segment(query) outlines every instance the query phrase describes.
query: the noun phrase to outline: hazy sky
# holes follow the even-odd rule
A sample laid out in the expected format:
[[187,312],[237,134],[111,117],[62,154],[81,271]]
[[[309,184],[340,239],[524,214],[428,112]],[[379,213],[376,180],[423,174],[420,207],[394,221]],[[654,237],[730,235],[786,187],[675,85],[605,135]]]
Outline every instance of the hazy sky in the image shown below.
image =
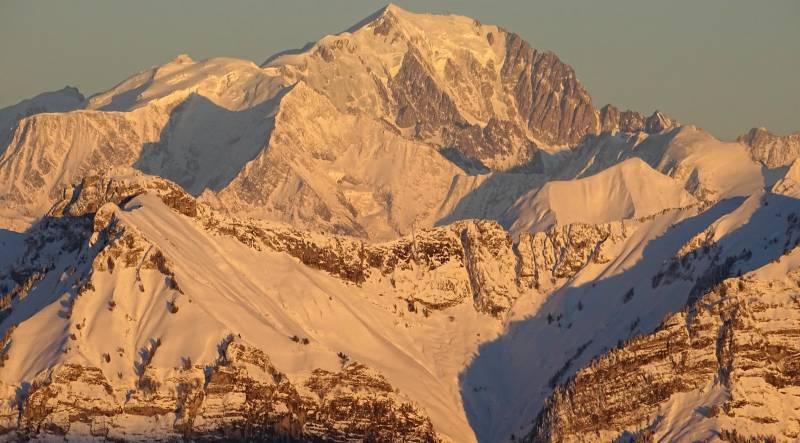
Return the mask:
[[[398,1],[398,5],[410,10],[462,14],[515,31],[538,48],[551,49],[574,68],[598,107],[609,102],[649,114],[655,107],[683,122],[691,122],[723,138],[733,138],[753,126],[765,126],[780,134],[800,130],[800,0],[682,0],[674,1],[616,0]],[[0,48],[3,64],[0,70],[0,108],[41,92],[74,84],[87,96],[108,88],[138,71],[168,61],[181,52],[198,59],[223,55],[244,58],[260,63],[270,55],[340,31],[380,8],[386,2],[366,0],[204,1],[78,1],[0,0]]]

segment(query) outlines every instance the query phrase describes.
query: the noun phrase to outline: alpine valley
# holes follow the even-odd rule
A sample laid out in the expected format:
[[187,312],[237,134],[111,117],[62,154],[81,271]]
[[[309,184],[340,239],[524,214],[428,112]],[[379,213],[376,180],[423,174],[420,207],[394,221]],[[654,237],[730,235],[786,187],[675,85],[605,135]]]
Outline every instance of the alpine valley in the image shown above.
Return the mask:
[[791,442],[800,440],[800,135],[780,137],[758,127],[730,143],[657,112],[647,115],[594,103],[569,65],[504,29],[459,16],[416,14],[390,4],[346,31],[268,58],[262,65],[227,57],[196,61],[185,55],[134,75],[108,90],[86,98],[74,88],[43,93],[0,112],[0,441],[65,441],[480,442]]

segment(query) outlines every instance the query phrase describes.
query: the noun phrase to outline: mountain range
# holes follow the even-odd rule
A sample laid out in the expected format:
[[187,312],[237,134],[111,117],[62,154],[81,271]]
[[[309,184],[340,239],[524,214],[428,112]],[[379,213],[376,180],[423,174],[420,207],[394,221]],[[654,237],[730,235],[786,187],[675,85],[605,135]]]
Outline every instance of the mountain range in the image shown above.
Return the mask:
[[390,4],[343,32],[270,57],[260,64],[226,57],[194,62],[187,54],[141,72],[88,99],[73,87],[47,92],[0,110],[0,407],[0,440],[222,441],[591,442],[797,441],[800,427],[800,133],[781,137],[757,127],[730,143],[655,111],[647,114],[595,104],[569,64],[504,29],[461,16],[412,13]]

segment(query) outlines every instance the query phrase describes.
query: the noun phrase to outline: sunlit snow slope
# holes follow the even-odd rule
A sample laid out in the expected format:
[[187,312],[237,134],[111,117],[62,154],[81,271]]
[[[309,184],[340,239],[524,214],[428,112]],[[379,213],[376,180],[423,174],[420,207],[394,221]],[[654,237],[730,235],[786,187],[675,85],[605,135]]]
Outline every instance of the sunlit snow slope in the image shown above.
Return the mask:
[[779,137],[757,128],[731,144],[656,111],[649,115],[595,104],[569,65],[508,31],[466,17],[412,13],[390,4],[343,32],[268,58],[262,65],[226,57],[195,61],[186,55],[142,71],[87,99],[73,88],[42,94],[0,112],[0,441],[352,441],[459,442],[796,441],[800,438],[799,287],[800,169],[795,136]]

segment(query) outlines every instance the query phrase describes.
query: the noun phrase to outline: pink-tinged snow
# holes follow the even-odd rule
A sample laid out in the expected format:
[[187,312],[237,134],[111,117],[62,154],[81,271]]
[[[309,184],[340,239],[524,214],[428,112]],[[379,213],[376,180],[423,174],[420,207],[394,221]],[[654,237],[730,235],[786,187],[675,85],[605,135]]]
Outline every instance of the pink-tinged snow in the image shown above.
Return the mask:
[[[497,336],[503,326],[496,319],[476,312],[469,302],[448,310],[432,312],[428,318],[407,313],[404,301],[380,296],[307,267],[286,254],[253,251],[232,238],[211,235],[199,228],[194,221],[167,208],[158,198],[145,194],[133,199],[123,209],[115,211],[122,225],[138,231],[146,240],[161,249],[174,266],[175,277],[184,294],[168,289],[160,272],[140,270],[144,293],[135,284],[136,269],[118,267],[112,272],[94,272],[94,288],[77,299],[70,320],[58,314],[64,307],[58,291],[58,282],[43,281],[40,285],[53,285],[52,299],[43,301],[44,306],[15,307],[15,315],[34,314],[19,325],[14,334],[14,363],[1,373],[2,381],[31,380],[39,372],[64,359],[101,368],[110,381],[133,385],[135,377],[132,362],[151,339],[160,337],[162,344],[152,363],[164,378],[187,357],[197,364],[211,363],[218,357],[218,344],[229,334],[240,334],[243,340],[265,350],[277,368],[291,377],[301,377],[316,368],[338,369],[339,365],[338,351],[383,373],[394,387],[422,406],[435,422],[437,430],[454,441],[475,441],[461,403],[458,376],[481,341]],[[308,346],[299,345],[288,339],[295,335],[311,339]],[[77,324],[84,322],[75,341],[68,339]],[[180,310],[173,315],[167,308],[167,302],[175,302]],[[114,356],[109,364],[101,360],[103,352]],[[126,357],[116,358],[120,348]],[[110,300],[117,304],[113,310],[109,309]],[[64,355],[64,345],[72,349]]]
[[660,173],[638,158],[631,158],[591,176],[571,181],[550,181],[540,188],[529,192],[518,200],[511,209],[508,216],[515,221],[511,227],[512,236],[522,232],[532,232],[541,231],[554,224],[563,225],[577,223],[599,224],[622,219],[639,218],[654,214],[668,208],[679,208],[695,204],[696,200],[681,187],[675,180]]

